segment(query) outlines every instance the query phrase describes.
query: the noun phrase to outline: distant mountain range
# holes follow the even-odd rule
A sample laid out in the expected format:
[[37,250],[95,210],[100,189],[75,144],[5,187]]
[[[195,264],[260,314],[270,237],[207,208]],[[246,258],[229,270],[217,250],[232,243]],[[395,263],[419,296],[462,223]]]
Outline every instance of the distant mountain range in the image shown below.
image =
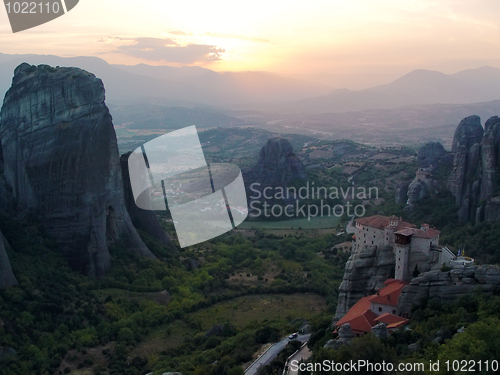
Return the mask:
[[281,111],[312,113],[357,111],[369,109],[388,109],[411,105],[434,104],[458,104],[484,102],[500,99],[500,69],[485,66],[480,68],[465,70],[451,75],[429,70],[415,70],[388,84],[376,86],[368,89],[354,91],[346,89],[336,90],[326,95],[290,102],[280,107]]
[[228,109],[240,109],[263,110],[271,112],[300,113],[333,113],[371,109],[389,109],[411,105],[434,104],[458,104],[484,102],[500,99],[500,69],[488,67],[466,70],[451,75],[429,70],[415,70],[390,83],[361,90],[340,89],[332,92],[328,85],[266,72],[224,72],[220,73],[200,67],[185,67],[153,66],[142,64],[133,66],[119,65],[112,65],[97,57],[81,57],[65,58],[49,55],[14,55],[0,54],[0,96],[10,85],[15,67],[23,62],[37,65],[42,63],[54,66],[76,66],[93,73],[104,81],[106,89],[107,101],[111,104],[136,104],[145,103],[158,105],[191,107],[216,106]]
[[80,57],[66,58],[50,55],[14,55],[0,54],[0,92],[4,94],[10,85],[15,67],[23,62],[35,65],[46,64],[53,66],[69,66],[78,67],[93,73],[103,80],[106,90],[107,101],[112,104],[136,104],[141,102],[168,105],[181,105],[185,106],[206,105],[233,108],[255,108],[265,103],[295,100],[326,94],[330,91],[330,87],[264,72],[232,72],[220,73],[197,67],[187,67],[177,68],[165,66],[151,66],[143,64],[134,66],[112,65],[101,59],[94,57]]

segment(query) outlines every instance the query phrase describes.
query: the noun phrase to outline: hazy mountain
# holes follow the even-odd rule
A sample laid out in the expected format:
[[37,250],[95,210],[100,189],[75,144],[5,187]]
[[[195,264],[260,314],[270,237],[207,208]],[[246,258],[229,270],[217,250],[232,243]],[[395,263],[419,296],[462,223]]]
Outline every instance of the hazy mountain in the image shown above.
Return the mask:
[[134,66],[113,64],[113,66],[130,73],[136,74],[148,77],[167,80],[178,80],[191,77],[197,77],[212,71],[208,69],[196,66],[192,67],[188,66],[179,67],[163,66],[153,66],[145,64],[139,64]]
[[356,111],[368,109],[387,109],[410,105],[415,105],[445,103],[453,103],[458,104],[490,101],[500,99],[498,88],[500,84],[500,69],[489,67],[467,70],[451,75],[429,70],[415,70],[388,84],[376,86],[369,89],[355,91],[349,90],[337,90],[323,96],[288,103],[280,108],[286,111],[311,112],[335,112]]
[[193,106],[195,104],[242,108],[249,108],[254,107],[261,103],[278,102],[301,99],[324,94],[329,91],[328,87],[294,79],[261,72],[217,73],[207,69],[193,67],[175,68],[163,66],[157,67],[142,65],[131,67],[111,65],[101,59],[94,57],[81,57],[65,58],[49,55],[11,55],[1,54],[0,59],[0,92],[5,92],[10,85],[15,67],[24,62],[35,65],[46,64],[53,66],[68,66],[79,67],[93,73],[98,77],[102,79],[105,85],[108,102],[113,103],[126,103],[135,104],[139,102],[151,102],[153,97],[157,103],[160,98],[160,104]]
[[2,55],[2,59],[0,65],[0,92],[5,93],[10,85],[15,67],[24,62],[34,65],[45,64],[53,66],[58,66],[79,67],[92,73],[102,80],[105,86],[107,100],[112,103],[121,102],[135,103],[149,97],[157,97],[163,99],[171,104],[180,104],[202,102],[206,99],[201,96],[197,89],[186,84],[175,81],[160,80],[126,72],[111,65],[101,59],[94,57],[80,57],[66,58],[50,55]]
[[[185,77],[179,81],[193,85],[207,93],[214,93],[221,92],[230,93],[234,97],[239,97],[246,101],[252,101],[256,103],[265,103],[283,101],[295,100],[299,97],[304,98],[316,96],[318,92],[326,93],[331,90],[328,86],[291,78],[281,76],[266,72],[249,71],[241,72],[228,72],[218,73],[210,71],[205,74],[200,76]],[[249,107],[244,105],[241,107]]]

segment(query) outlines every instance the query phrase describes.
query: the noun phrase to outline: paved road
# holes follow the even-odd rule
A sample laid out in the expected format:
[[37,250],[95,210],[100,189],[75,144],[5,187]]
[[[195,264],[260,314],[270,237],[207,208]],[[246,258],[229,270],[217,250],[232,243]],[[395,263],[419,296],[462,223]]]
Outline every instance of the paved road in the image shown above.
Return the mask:
[[[290,340],[288,337],[283,339],[277,343],[273,345],[255,362],[245,371],[245,375],[255,375],[257,372],[260,366],[264,366],[270,363],[279,353],[283,349],[284,349],[287,344]],[[310,333],[305,335],[299,335],[295,340],[303,342],[307,342],[310,337]]]
[[[300,350],[292,357],[290,359],[289,364],[293,361],[295,361],[299,362],[303,359],[307,359],[311,357],[312,353],[307,346],[305,346]],[[287,375],[298,375],[298,368],[297,371],[293,371],[294,368],[290,365],[288,370]]]

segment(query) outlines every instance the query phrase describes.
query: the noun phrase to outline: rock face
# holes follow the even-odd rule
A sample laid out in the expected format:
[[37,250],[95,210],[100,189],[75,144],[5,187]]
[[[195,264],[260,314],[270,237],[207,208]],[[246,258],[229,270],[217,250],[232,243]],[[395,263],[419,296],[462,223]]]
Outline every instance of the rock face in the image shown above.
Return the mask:
[[336,317],[340,318],[344,316],[351,307],[362,298],[371,294],[375,294],[377,289],[383,288],[383,283],[389,278],[394,277],[395,265],[395,257],[392,247],[387,246],[376,249],[372,248],[364,249],[358,252],[353,252],[346,264],[343,280],[339,288],[339,293]]
[[288,183],[295,179],[306,179],[307,175],[303,163],[295,154],[292,146],[289,141],[283,138],[271,138],[267,143],[260,151],[258,163],[253,167],[243,170],[243,174],[249,197],[256,194],[256,193],[249,189],[252,184],[255,184],[252,189],[262,192],[267,187],[271,188],[267,194],[269,196],[276,195],[271,192],[278,188],[286,189]]
[[128,161],[128,157],[130,153],[121,156],[120,159],[122,173],[124,185],[124,199],[125,205],[135,228],[142,230],[152,237],[160,241],[165,246],[174,252],[178,251],[177,249],[161,226],[154,212],[141,209],[136,205],[134,200],[129,176]]
[[408,202],[410,206],[415,204],[429,193],[429,189],[425,182],[416,179],[409,185],[407,193],[408,198]]
[[495,116],[486,121],[484,132],[478,116],[470,116],[463,120],[459,125],[455,133],[452,149],[454,155],[453,170],[449,176],[448,187],[455,197],[460,223],[473,219],[477,222],[484,221],[500,221],[500,187],[499,183],[500,169],[500,119]]
[[10,249],[8,242],[0,231],[0,290],[10,286],[17,285],[18,282],[13,273],[7,253],[7,249]]
[[385,339],[388,337],[387,324],[386,324],[382,322],[380,323],[379,323],[373,327],[371,332],[377,337],[381,339]]
[[15,202],[15,211],[18,216],[37,215],[46,228],[48,234],[55,239],[66,256],[72,268],[88,275],[103,276],[110,268],[109,246],[120,241],[126,248],[147,257],[154,257],[141,240],[134,227],[125,207],[123,185],[116,138],[109,111],[104,102],[104,88],[102,82],[93,75],[77,68],[54,68],[44,65],[34,66],[24,63],[15,69],[12,85],[5,97],[1,113],[0,134],[1,143],[0,151],[7,191],[11,191],[12,199],[1,197],[6,205]]
[[402,182],[397,188],[396,190],[395,203],[403,205],[407,203],[408,197],[408,193],[409,183],[407,182]]
[[466,265],[444,272],[437,270],[424,273],[411,280],[410,285],[404,287],[398,302],[399,308],[403,311],[409,313],[413,304],[418,303],[425,298],[436,298],[442,303],[450,302],[466,294],[475,292],[479,288],[487,295],[491,295],[496,289],[500,288],[500,267],[489,265],[482,266]]
[[417,160],[421,168],[428,168],[432,166],[436,167],[439,164],[444,162],[450,164],[453,158],[451,154],[446,151],[440,142],[430,142],[419,148],[417,156]]
[[419,163],[419,167],[414,180],[409,183],[405,182],[399,185],[396,191],[395,203],[400,204],[409,204],[406,208],[411,211],[417,207],[417,203],[428,194],[433,194],[437,189],[438,185],[432,174],[439,166],[444,165],[451,168],[453,161],[453,154],[446,151],[440,142],[428,142],[418,150],[417,159]]

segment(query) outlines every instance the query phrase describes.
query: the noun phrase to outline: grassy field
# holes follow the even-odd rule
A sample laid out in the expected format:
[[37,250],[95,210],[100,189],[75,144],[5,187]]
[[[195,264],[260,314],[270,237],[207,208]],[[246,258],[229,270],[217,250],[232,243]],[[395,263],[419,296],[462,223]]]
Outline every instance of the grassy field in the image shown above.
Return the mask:
[[[242,297],[226,302],[216,304],[211,307],[189,314],[189,319],[201,328],[201,332],[206,332],[216,324],[229,323],[239,330],[264,321],[279,320],[284,320],[288,322],[296,318],[310,319],[326,311],[326,301],[324,297],[311,293],[299,293],[290,295],[281,294],[271,295],[255,295]],[[152,331],[149,336],[135,348],[131,356],[140,356],[149,357],[164,350],[180,346],[186,338],[195,336],[199,330],[179,320]]]
[[238,329],[243,329],[254,322],[284,318],[289,321],[298,318],[309,319],[325,310],[326,308],[326,303],[324,298],[317,294],[302,294],[284,295],[280,294],[274,295],[267,295],[245,296],[226,303],[217,304],[210,308],[191,314],[195,321],[199,321],[203,330],[209,330],[214,324],[227,323],[231,324]]

